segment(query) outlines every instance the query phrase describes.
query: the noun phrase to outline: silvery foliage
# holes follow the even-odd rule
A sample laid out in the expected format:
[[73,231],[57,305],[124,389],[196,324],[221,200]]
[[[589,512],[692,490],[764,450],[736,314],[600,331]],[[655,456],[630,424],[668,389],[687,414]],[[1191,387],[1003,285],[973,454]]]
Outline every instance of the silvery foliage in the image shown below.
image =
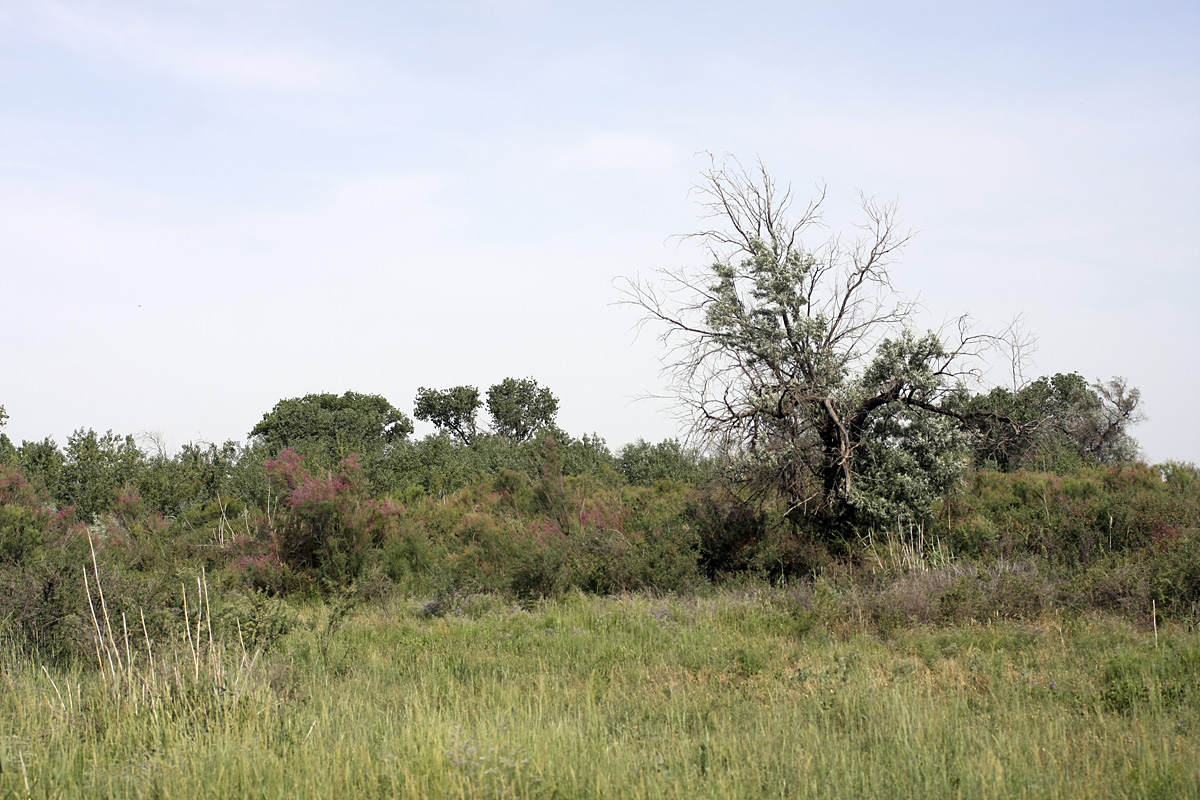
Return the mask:
[[968,384],[979,379],[982,351],[1001,340],[1013,347],[1014,339],[972,333],[964,316],[941,331],[916,332],[918,306],[893,288],[889,267],[911,236],[897,227],[894,207],[861,197],[865,221],[853,243],[835,235],[810,248],[803,237],[824,228],[821,216],[824,191],[795,219],[789,219],[792,190],[779,188],[763,166],[753,175],[736,163],[715,164],[697,191],[718,226],[698,233],[712,259],[704,269],[662,272],[662,281],[627,280],[625,301],[645,311],[645,320],[663,325],[660,338],[669,349],[663,367],[686,410],[694,441],[725,460],[729,477],[749,495],[783,497],[790,518],[814,515],[874,526],[920,515],[932,499],[956,481],[967,460],[959,413]]

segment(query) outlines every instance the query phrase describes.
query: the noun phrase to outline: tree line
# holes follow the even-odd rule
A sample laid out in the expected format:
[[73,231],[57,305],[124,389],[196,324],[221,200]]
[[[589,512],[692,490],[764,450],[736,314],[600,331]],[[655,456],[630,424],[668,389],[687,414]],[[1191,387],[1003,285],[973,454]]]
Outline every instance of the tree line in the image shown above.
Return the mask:
[[[432,423],[437,431],[419,440],[412,440],[413,420],[382,396],[348,391],[343,394],[319,393],[281,400],[252,427],[245,442],[190,442],[172,454],[152,437],[141,445],[135,436],[78,428],[61,448],[51,437],[15,444],[2,432],[7,416],[0,405],[0,464],[19,471],[52,499],[55,505],[89,522],[116,509],[123,495],[137,495],[142,501],[170,518],[221,499],[265,508],[270,501],[265,463],[289,449],[304,457],[310,470],[336,470],[345,458],[357,457],[374,496],[445,496],[481,476],[509,468],[534,477],[541,474],[551,453],[563,475],[590,474],[611,483],[649,485],[659,480],[699,483],[710,468],[707,460],[675,439],[654,443],[639,439],[613,452],[597,433],[576,438],[557,426],[558,398],[532,378],[507,378],[489,389],[484,402],[475,386],[458,386],[443,390],[420,388],[415,399],[414,418]],[[491,421],[490,429],[480,428],[478,417],[485,404]]]
[[[797,465],[783,464],[782,444],[768,434],[722,451],[689,447],[676,438],[655,443],[639,440],[612,451],[597,433],[575,438],[556,426],[559,399],[531,378],[508,378],[488,390],[485,403],[474,386],[418,390],[413,417],[434,424],[437,432],[414,442],[412,419],[380,395],[320,393],[280,400],[250,431],[246,442],[188,443],[171,455],[153,437],[142,447],[134,436],[78,428],[61,448],[52,438],[15,444],[2,432],[7,416],[0,405],[0,464],[17,470],[50,494],[56,504],[89,521],[115,508],[123,491],[132,492],[169,517],[223,497],[253,504],[267,503],[264,464],[288,447],[306,458],[311,469],[332,469],[349,456],[358,456],[375,495],[426,493],[442,496],[501,469],[514,469],[533,476],[540,474],[553,447],[563,475],[590,475],[612,482],[647,486],[661,480],[725,483],[748,502],[762,501],[773,487],[789,502],[784,516],[798,518]],[[1076,372],[1039,378],[1015,392],[1004,388],[958,399],[951,416],[895,413],[876,421],[859,435],[850,498],[844,508],[848,520],[887,527],[888,522],[921,520],[931,502],[949,490],[968,468],[1068,473],[1093,464],[1112,464],[1136,460],[1137,445],[1127,428],[1138,419],[1139,393],[1120,379],[1090,384]],[[490,430],[480,429],[478,417],[485,404],[491,420]],[[820,505],[813,503],[813,520],[821,514]]]

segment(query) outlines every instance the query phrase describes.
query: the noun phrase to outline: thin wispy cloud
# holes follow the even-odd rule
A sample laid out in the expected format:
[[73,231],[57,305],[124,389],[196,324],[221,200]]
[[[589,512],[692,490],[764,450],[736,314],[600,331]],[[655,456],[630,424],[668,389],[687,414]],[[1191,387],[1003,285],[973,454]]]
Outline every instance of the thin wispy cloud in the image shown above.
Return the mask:
[[40,31],[52,41],[80,55],[102,63],[121,65],[211,89],[253,91],[322,92],[344,91],[360,83],[368,69],[364,62],[341,55],[332,55],[293,44],[271,41],[269,34],[259,29],[254,38],[212,28],[206,29],[166,17],[169,5],[153,6],[159,14],[137,14],[117,7],[49,2],[35,5]]

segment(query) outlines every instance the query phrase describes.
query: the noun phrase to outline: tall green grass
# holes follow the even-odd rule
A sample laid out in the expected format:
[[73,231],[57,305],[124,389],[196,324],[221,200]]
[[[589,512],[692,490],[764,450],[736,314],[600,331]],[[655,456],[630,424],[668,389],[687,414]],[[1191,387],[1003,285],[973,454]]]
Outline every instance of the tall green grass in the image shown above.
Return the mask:
[[[316,603],[292,608],[293,625],[251,668],[233,646],[219,679],[217,663],[197,665],[187,645],[159,645],[155,663],[178,663],[215,679],[183,681],[154,707],[122,701],[106,662],[47,669],[10,642],[0,648],[0,797],[414,797],[704,798],[751,797],[1200,798],[1200,635],[1174,626],[1144,631],[1114,617],[1052,616],[1019,622],[887,629],[824,624],[819,598],[783,589],[751,587],[696,596],[569,597],[521,606],[497,596],[479,595],[427,603],[396,598],[357,608]],[[173,669],[160,668],[162,680],[175,680]]]

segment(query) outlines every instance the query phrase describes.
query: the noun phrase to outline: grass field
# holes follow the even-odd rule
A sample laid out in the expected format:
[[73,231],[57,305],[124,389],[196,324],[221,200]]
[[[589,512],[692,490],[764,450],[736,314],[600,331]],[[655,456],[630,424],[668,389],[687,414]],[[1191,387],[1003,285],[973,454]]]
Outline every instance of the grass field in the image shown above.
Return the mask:
[[335,603],[272,607],[248,622],[242,638],[271,644],[261,655],[244,652],[228,620],[220,618],[211,645],[206,622],[195,637],[153,646],[154,666],[131,630],[129,644],[116,622],[120,663],[47,669],[12,646],[0,647],[0,797],[308,798],[393,797],[724,798],[729,797],[1018,798],[1200,798],[1200,634],[1180,628],[1141,630],[1118,618],[1081,616],[953,627],[896,627],[886,633],[848,620],[833,626],[787,590],[762,587],[677,597],[575,595],[522,607],[489,595],[434,603],[394,599],[348,609]]

